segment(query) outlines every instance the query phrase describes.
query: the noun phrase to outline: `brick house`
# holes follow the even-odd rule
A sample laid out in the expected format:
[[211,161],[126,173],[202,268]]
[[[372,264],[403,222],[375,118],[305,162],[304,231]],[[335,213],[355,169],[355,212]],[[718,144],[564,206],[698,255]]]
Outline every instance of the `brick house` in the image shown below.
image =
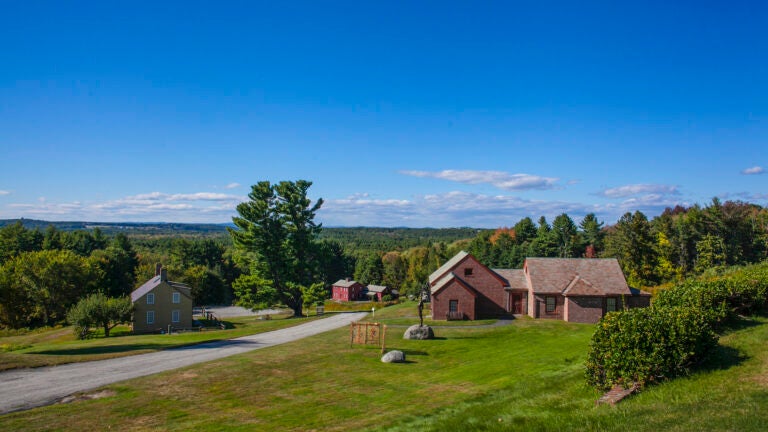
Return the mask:
[[522,269],[489,269],[467,252],[461,251],[429,276],[432,300],[431,304],[433,319],[475,319],[525,314],[537,318],[593,323],[598,321],[605,313],[631,307],[647,307],[650,303],[650,294],[629,287],[616,259],[538,258],[527,258]]
[[388,286],[384,286],[369,284],[365,289],[365,294],[369,299],[374,300],[381,302],[383,298],[383,296],[387,295],[391,295],[391,291]]
[[341,279],[332,285],[332,300],[339,301],[352,301],[364,299],[364,286],[358,282],[354,281],[349,278]]
[[182,283],[167,280],[167,271],[158,264],[156,268],[156,275],[131,293],[131,300],[134,306],[133,321],[132,325],[134,333],[143,333],[167,331],[169,326],[175,329],[192,329],[193,301],[190,287]]

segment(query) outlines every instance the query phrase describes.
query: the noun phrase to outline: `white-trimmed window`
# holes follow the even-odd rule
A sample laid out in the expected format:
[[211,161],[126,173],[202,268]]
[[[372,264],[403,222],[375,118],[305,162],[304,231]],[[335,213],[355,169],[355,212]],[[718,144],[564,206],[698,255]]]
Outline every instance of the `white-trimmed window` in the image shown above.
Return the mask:
[[556,297],[552,296],[547,296],[545,299],[546,305],[545,309],[546,313],[554,313],[556,310]]
[[155,312],[153,311],[147,311],[146,316],[147,325],[148,324],[154,324],[155,320]]
[[146,297],[147,304],[154,304],[155,302],[155,294],[153,293],[148,293]]
[[172,302],[175,303],[180,303],[180,293],[178,292],[173,292],[172,297]]
[[180,322],[180,310],[172,310],[172,321],[173,323],[177,323]]

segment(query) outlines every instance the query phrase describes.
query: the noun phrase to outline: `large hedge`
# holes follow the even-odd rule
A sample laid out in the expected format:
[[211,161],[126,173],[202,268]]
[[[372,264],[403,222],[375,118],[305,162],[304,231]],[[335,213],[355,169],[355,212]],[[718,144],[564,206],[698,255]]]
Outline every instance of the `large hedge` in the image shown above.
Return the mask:
[[695,307],[671,307],[669,308],[645,308],[607,314],[599,323],[591,341],[586,367],[587,380],[589,384],[600,389],[606,389],[616,385],[629,385],[634,382],[644,385],[648,383],[687,373],[690,367],[705,357],[717,343],[717,336],[712,327],[711,321]]
[[691,367],[705,359],[717,344],[718,337],[716,331],[741,315],[761,312],[766,309],[768,288],[768,263],[729,271],[722,275],[704,280],[688,281],[660,292],[655,298],[650,308],[609,313],[601,319],[592,338],[586,364],[586,377],[589,384],[601,390],[617,385],[628,385],[634,382],[644,385],[656,381],[688,373]]

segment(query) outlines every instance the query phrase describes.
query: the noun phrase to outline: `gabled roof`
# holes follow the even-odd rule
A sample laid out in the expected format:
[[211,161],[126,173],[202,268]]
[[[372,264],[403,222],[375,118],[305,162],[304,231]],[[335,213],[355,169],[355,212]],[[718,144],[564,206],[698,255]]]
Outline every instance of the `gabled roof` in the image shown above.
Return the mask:
[[520,269],[491,269],[496,273],[507,281],[508,289],[528,290],[527,280],[525,276],[524,270]]
[[525,264],[526,271],[534,293],[572,295],[592,295],[596,296],[609,295],[632,295],[618,262],[615,258],[603,259],[563,258],[527,258]]
[[334,283],[333,286],[346,287],[350,287],[356,284],[358,284],[359,283],[353,280],[340,279],[340,280]]
[[431,289],[431,295],[435,296],[434,295],[447,286],[450,282],[455,281],[461,286],[467,290],[473,297],[477,297],[478,294],[477,291],[465,282],[454,273],[451,272],[439,280]]
[[432,273],[429,277],[429,284],[431,285],[463,260],[470,254],[465,251],[461,251],[453,257]]
[[386,286],[373,285],[369,285],[367,286],[367,290],[368,292],[377,293],[382,293],[388,289],[388,287]]
[[[163,282],[160,275],[157,275],[132,292],[131,295],[131,301],[135,302],[158,286]],[[182,283],[166,280],[165,282],[173,289],[179,292],[186,297],[191,298],[191,287]]]

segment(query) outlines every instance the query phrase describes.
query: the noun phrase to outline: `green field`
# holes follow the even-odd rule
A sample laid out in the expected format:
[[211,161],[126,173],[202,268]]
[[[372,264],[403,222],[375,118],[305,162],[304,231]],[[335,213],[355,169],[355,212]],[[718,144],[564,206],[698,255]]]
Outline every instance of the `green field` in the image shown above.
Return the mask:
[[[407,431],[518,430],[748,430],[768,430],[768,351],[764,348],[768,335],[768,318],[746,320],[740,328],[721,338],[721,350],[702,370],[688,377],[653,386],[615,406],[594,407],[599,394],[584,384],[583,364],[593,326],[523,318],[503,327],[436,328],[436,341],[402,341],[402,329],[388,332],[387,348],[406,351],[407,364],[382,364],[377,348],[350,345],[346,328],[296,342],[109,386],[116,394],[105,398],[46,407],[0,416],[0,430],[244,430],[384,430]],[[409,315],[413,302],[376,311],[381,321]]]
[[211,341],[227,339],[279,329],[303,323],[313,318],[292,318],[290,314],[272,315],[272,320],[262,320],[255,316],[226,319],[227,330],[215,330],[197,331],[166,335],[157,334],[141,335],[132,335],[126,325],[114,328],[109,338],[103,338],[103,331],[98,330],[94,339],[76,340],[70,327],[48,328],[26,331],[0,331],[0,371],[17,368],[47,366],[68,363],[103,359],[145,353],[175,347]]

